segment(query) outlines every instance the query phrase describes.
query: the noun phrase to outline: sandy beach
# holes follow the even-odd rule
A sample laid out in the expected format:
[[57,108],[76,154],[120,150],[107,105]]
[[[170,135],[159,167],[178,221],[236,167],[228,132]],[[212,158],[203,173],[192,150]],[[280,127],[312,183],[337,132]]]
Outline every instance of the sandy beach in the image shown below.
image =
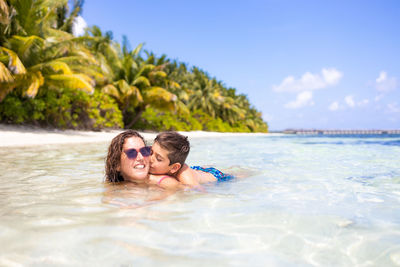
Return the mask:
[[[0,147],[22,147],[53,144],[85,143],[102,142],[109,142],[118,134],[124,130],[99,131],[97,132],[91,131],[63,130],[53,129],[45,129],[26,126],[10,125],[0,124]],[[191,132],[179,132],[191,138],[221,137],[232,136],[244,136],[249,135],[253,136],[260,135],[270,135],[272,134],[258,133],[224,133],[214,132],[195,131]],[[139,132],[147,139],[154,139],[157,133]]]

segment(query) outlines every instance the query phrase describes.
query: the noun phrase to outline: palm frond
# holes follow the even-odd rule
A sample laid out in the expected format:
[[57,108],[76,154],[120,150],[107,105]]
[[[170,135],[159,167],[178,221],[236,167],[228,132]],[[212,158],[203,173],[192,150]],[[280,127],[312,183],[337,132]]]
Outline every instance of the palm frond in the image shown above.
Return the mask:
[[46,40],[46,44],[43,50],[43,54],[45,58],[51,58],[69,56],[80,56],[93,64],[98,64],[96,59],[89,49],[88,49],[82,44],[77,43],[74,38],[63,40],[54,39],[48,38]]
[[79,73],[84,74],[92,78],[92,80],[94,80],[96,84],[103,85],[107,82],[108,78],[103,74],[102,70],[99,66],[91,65],[86,65],[74,64],[76,65],[71,65],[69,66],[71,70],[75,73]]
[[24,95],[29,97],[32,98],[36,96],[39,88],[43,85],[44,81],[44,79],[40,71],[36,71],[38,72],[29,73],[29,77],[25,80],[28,80],[28,84],[29,84],[28,88],[24,93]]
[[131,56],[136,57],[139,55],[143,47],[144,43],[140,43],[135,49],[131,51]]
[[185,91],[184,90],[180,90],[178,93],[179,99],[182,100],[187,101],[185,102],[189,101],[189,94]]
[[136,107],[139,103],[143,102],[143,98],[141,94],[139,89],[135,86],[131,86],[124,80],[120,80],[116,82],[115,81],[114,85],[108,85],[104,87],[103,87],[102,91],[114,97],[118,102],[120,106],[121,110],[124,110],[130,106]]
[[48,27],[50,28],[46,28],[46,35],[51,37],[46,38],[46,41],[50,42],[54,42],[57,40],[67,40],[75,37],[72,34],[62,30],[52,28]]
[[15,88],[15,83],[9,83],[7,84],[1,84],[0,89],[0,103],[1,103],[8,93],[11,91]]
[[0,23],[4,24],[8,24],[10,20],[9,19],[9,9],[7,4],[6,1],[2,0],[0,0]]
[[42,70],[46,73],[53,74],[64,74],[68,75],[73,73],[72,72],[68,64],[64,62],[56,60],[53,60],[53,61],[42,63],[29,68],[29,70],[34,70],[39,71],[37,70]]
[[69,56],[58,58],[57,57],[57,61],[59,61],[67,63],[69,65],[87,65],[91,63],[91,61],[86,58],[85,58],[81,56],[75,55],[71,55],[73,56]]
[[24,66],[18,56],[15,52],[9,49],[2,47],[0,47],[0,51],[7,54],[9,58],[8,67],[9,70],[14,74],[25,74],[26,72],[26,70]]
[[169,60],[165,58],[167,58],[167,55],[163,54],[157,61],[156,64],[157,66],[161,66],[161,64],[163,68],[167,65],[169,64]]
[[41,49],[42,46],[43,48],[44,43],[44,39],[41,38],[37,36],[33,35],[27,37],[15,35],[10,39],[10,43],[13,48],[14,48],[18,55],[24,62],[29,60],[33,57],[37,58]]
[[102,32],[100,28],[96,25],[94,25],[92,26],[87,28],[87,32],[92,34],[92,36],[97,37],[102,37]]
[[180,84],[176,82],[171,80],[169,83],[169,86],[172,88],[176,89],[180,89],[181,87],[181,85]]
[[98,63],[94,55],[88,49],[81,46],[80,45],[77,49],[73,49],[71,52],[72,55],[80,56],[92,64],[96,64]]
[[139,89],[135,86],[130,86],[130,89],[129,94],[124,97],[123,102],[124,102],[126,107],[131,106],[136,107],[138,104],[143,102],[143,98],[141,94]]
[[151,53],[150,53],[146,51],[146,53],[148,57],[146,61],[147,64],[151,64],[154,65],[155,63],[155,57],[152,51]]
[[120,95],[118,89],[113,85],[111,84],[109,84],[105,86],[101,89],[102,92],[111,96],[117,99],[118,101],[120,97]]
[[130,85],[124,80],[122,79],[114,83],[119,89],[122,94],[122,95],[127,96],[125,95],[130,95],[131,93],[131,89]]
[[189,109],[182,101],[178,101],[177,104],[177,109],[179,113],[184,115],[188,115],[190,114],[190,110]]
[[104,56],[103,54],[98,54],[97,57],[97,59],[99,63],[99,68],[101,71],[104,77],[109,81],[110,81],[114,80],[115,74],[113,71],[112,67],[109,65],[107,60]]
[[254,121],[255,120],[249,119],[247,119],[245,123],[247,127],[248,127],[252,130],[254,131],[256,129],[256,125]]
[[241,109],[235,105],[235,106],[232,107],[232,111],[236,113],[241,120],[245,119],[246,115],[245,114],[245,110]]
[[165,89],[160,87],[152,87],[145,91],[144,90],[143,97],[145,102],[150,103],[155,107],[161,109],[167,110],[171,110],[172,111],[176,109],[175,104],[177,100],[177,96],[173,94]]
[[[1,62],[0,63],[0,84],[5,83],[9,83],[14,82],[14,79],[11,73],[5,65]],[[2,84],[1,86],[3,86]]]
[[90,84],[91,78],[83,74],[57,74],[53,75],[50,75],[46,76],[46,83],[49,87],[53,87],[57,89],[60,88],[68,88],[81,90],[89,93],[93,93],[94,89],[94,87]]
[[145,87],[149,87],[151,86],[150,81],[145,77],[141,76],[137,78],[133,81],[133,83],[132,84],[136,86],[140,85],[144,85]]
[[70,13],[68,17],[64,22],[64,25],[62,25],[61,29],[68,32],[72,31],[72,26],[74,22],[80,13],[81,13],[84,0],[75,0],[73,5],[73,9]]
[[142,66],[139,71],[135,76],[135,77],[146,76],[148,73],[149,72],[155,68],[155,66],[151,64],[146,64]]
[[135,86],[129,86],[131,87],[132,95],[133,96],[134,96],[136,102],[135,103],[135,104],[143,102],[143,98],[140,92],[139,88],[138,88]]
[[120,68],[122,67],[121,61],[119,59],[118,48],[119,50],[118,46],[114,43],[112,44],[107,46],[105,49],[104,53],[106,57],[110,62],[112,65],[113,66]]
[[151,72],[150,75],[155,78],[163,78],[167,77],[167,74],[163,71],[154,71],[156,72]]

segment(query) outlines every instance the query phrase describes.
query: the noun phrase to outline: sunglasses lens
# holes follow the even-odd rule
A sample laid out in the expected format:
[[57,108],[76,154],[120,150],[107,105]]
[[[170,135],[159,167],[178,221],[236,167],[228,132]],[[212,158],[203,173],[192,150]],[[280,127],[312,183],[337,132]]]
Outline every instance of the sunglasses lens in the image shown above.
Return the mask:
[[151,147],[147,147],[149,146],[145,147],[144,147],[140,149],[140,153],[145,157],[146,157],[150,156],[151,152]]
[[129,159],[135,159],[137,157],[138,153],[136,150],[137,149],[131,149],[124,152],[126,153],[126,154]]
[[[124,151],[128,158],[131,159],[135,159],[137,157],[138,153],[138,152],[135,148]],[[143,147],[139,149],[139,151],[143,157],[147,157],[151,155],[151,147]]]

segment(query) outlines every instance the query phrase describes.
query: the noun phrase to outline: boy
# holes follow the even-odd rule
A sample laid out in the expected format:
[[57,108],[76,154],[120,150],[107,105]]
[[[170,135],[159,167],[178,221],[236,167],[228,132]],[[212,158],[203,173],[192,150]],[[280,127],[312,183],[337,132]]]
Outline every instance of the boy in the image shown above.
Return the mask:
[[198,166],[189,167],[185,162],[190,150],[190,145],[188,138],[176,132],[163,132],[158,134],[154,141],[152,148],[150,171],[151,174],[167,174],[175,177],[183,184],[192,187],[198,187],[203,183],[232,179],[233,176],[224,174],[215,168],[205,168]]

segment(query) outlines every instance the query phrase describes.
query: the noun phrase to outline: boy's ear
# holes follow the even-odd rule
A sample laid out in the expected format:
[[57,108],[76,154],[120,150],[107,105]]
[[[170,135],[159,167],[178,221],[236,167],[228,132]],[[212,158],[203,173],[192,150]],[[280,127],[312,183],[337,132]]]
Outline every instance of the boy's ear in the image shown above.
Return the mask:
[[170,169],[170,173],[173,174],[177,173],[181,167],[181,164],[177,162],[173,164],[172,163],[172,168]]

